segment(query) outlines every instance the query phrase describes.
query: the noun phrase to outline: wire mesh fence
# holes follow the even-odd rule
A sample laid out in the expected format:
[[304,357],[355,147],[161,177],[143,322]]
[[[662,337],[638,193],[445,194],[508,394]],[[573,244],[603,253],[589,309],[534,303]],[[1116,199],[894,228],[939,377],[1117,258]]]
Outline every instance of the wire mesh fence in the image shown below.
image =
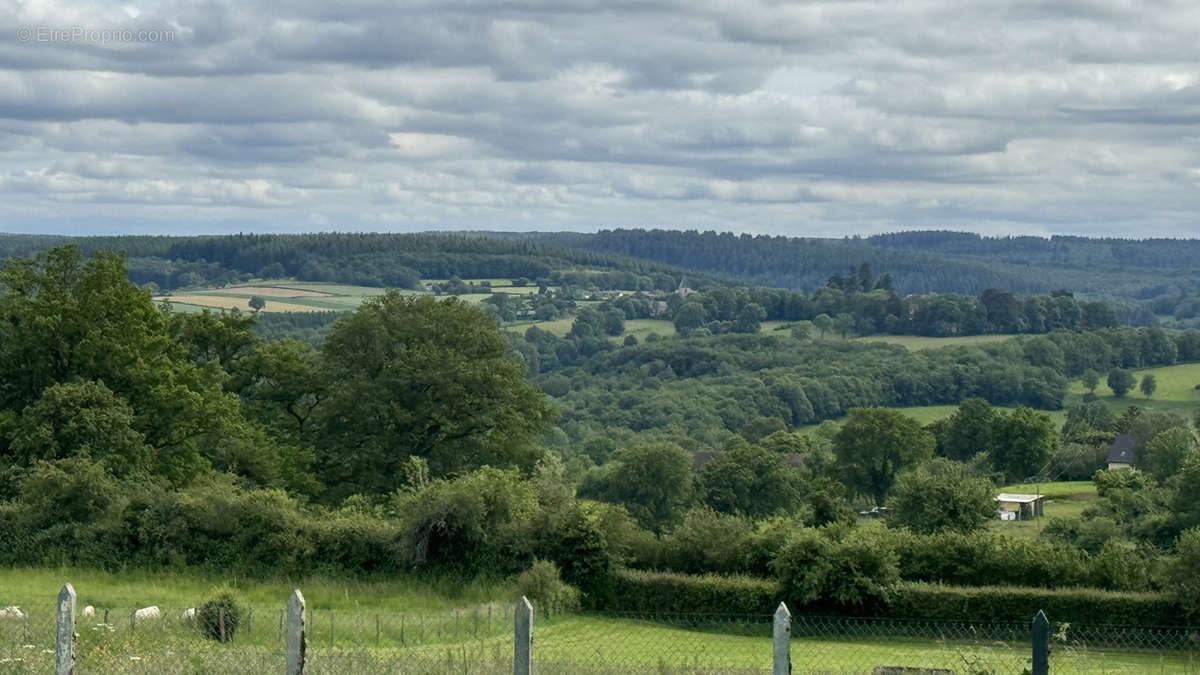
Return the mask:
[[[560,612],[537,609],[534,615],[532,661],[535,672],[589,675],[644,674],[745,675],[774,673],[773,616],[763,615],[685,615]],[[1029,622],[949,622],[867,618],[796,616],[785,620],[786,657],[792,673],[1015,675],[1035,673],[1034,642]],[[507,603],[428,613],[308,608],[306,630],[307,672],[316,675],[340,673],[489,674],[514,673],[514,606]],[[206,616],[179,606],[139,613],[130,607],[95,607],[89,616],[77,607],[75,652],[78,673],[280,673],[286,658],[286,609],[281,606],[245,607],[236,615]],[[1200,673],[1200,631],[1193,628],[1076,625],[1049,623],[1049,673]],[[20,605],[20,615],[0,613],[0,675],[55,672],[56,604],[43,600]]]

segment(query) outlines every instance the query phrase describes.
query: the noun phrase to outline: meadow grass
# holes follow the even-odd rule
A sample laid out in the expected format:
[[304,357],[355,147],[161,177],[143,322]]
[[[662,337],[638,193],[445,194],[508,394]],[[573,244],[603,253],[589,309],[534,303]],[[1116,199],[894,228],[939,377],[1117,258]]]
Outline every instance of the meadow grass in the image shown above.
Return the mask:
[[956,336],[948,337],[931,337],[904,335],[888,335],[868,336],[852,338],[853,341],[870,343],[877,342],[900,345],[911,351],[939,348],[948,346],[975,345],[1004,341],[1016,336],[1009,334],[990,334],[988,335]]
[[[928,406],[894,407],[894,409],[924,425],[949,417],[957,411],[959,405],[934,405]],[[1036,411],[1048,416],[1055,428],[1059,428],[1065,423],[1066,415],[1064,411],[1042,411]],[[797,426],[796,431],[807,434],[813,433],[819,424]],[[848,418],[844,416],[830,420],[839,428],[845,423]],[[1010,406],[994,406],[995,410],[1004,411],[1012,410]]]
[[391,611],[440,611],[515,598],[510,585],[498,581],[392,575],[375,577],[345,578],[318,576],[298,578],[253,579],[242,576],[195,570],[155,571],[132,569],[109,571],[66,567],[40,568],[0,568],[0,606],[34,602],[51,602],[64,583],[71,582],[77,593],[80,606],[142,607],[152,605],[184,608],[194,606],[218,587],[230,587],[241,601],[254,606],[282,606],[294,588],[301,588],[311,607],[345,610],[352,609],[377,609]]
[[[1123,397],[1117,398],[1108,387],[1103,374],[1096,390],[1098,399],[1116,411],[1134,405],[1144,408],[1180,413],[1190,417],[1200,406],[1200,390],[1194,389],[1200,382],[1200,363],[1192,363],[1153,368],[1141,369],[1132,371],[1137,382],[1134,388]],[[1070,383],[1065,403],[1069,405],[1079,403],[1088,391],[1079,379]],[[1138,386],[1145,374],[1154,374],[1158,387],[1150,399],[1142,395]]]

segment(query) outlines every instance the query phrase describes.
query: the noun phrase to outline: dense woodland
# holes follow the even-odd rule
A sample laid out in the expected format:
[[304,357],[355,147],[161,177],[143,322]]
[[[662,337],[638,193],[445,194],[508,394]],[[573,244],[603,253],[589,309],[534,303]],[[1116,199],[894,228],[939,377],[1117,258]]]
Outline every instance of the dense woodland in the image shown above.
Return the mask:
[[[897,277],[862,259],[831,272],[813,292],[765,289],[701,274],[694,293],[657,300],[679,283],[678,270],[605,252],[543,257],[545,243],[436,235],[398,239],[438,249],[427,262],[416,248],[397,259],[422,278],[448,278],[470,271],[540,278],[524,259],[543,265],[544,286],[517,313],[549,303],[575,320],[565,338],[534,327],[519,335],[503,330],[503,304],[387,292],[342,315],[181,314],[155,303],[130,263],[139,259],[201,261],[225,270],[308,264],[304,247],[349,261],[384,255],[389,236],[328,235],[328,247],[273,237],[211,240],[137,239],[124,256],[96,252],[102,241],[19,256],[51,240],[13,238],[0,278],[0,536],[0,563],[211,567],[254,574],[285,574],[314,567],[335,575],[399,571],[503,578],[549,560],[586,603],[615,610],[669,587],[696,611],[776,585],[795,606],[830,612],[902,611],[929,582],[948,583],[990,618],[1023,611],[1003,585],[1157,593],[1151,596],[1103,596],[1137,616],[1153,603],[1187,613],[1200,610],[1192,579],[1200,568],[1200,457],[1194,420],[1173,414],[1108,407],[1092,398],[1067,410],[1062,429],[1040,410],[1063,408],[1068,378],[1131,390],[1129,369],[1200,360],[1200,332],[1125,325],[1113,305],[1063,291],[1031,296],[984,288],[977,295],[901,296]],[[1096,481],[1100,498],[1080,518],[1049,523],[1041,537],[1019,541],[989,528],[996,486],[1042,476]],[[1026,333],[1004,342],[924,350],[834,338],[838,330],[867,332],[883,310],[883,331],[914,331],[928,302],[958,306],[946,334]],[[613,344],[620,324],[656,308],[680,335]],[[1105,447],[1122,432],[1134,436],[1141,472],[1105,472]],[[924,427],[893,406],[959,404],[952,417]],[[630,283],[640,284],[604,301],[572,306],[589,285]],[[872,504],[892,507],[886,524],[856,516]],[[957,616],[967,604],[940,601],[922,611]],[[1093,596],[1079,595],[1069,616],[1087,617]],[[781,331],[759,330],[769,316],[790,323]],[[747,576],[699,579],[704,572]]]

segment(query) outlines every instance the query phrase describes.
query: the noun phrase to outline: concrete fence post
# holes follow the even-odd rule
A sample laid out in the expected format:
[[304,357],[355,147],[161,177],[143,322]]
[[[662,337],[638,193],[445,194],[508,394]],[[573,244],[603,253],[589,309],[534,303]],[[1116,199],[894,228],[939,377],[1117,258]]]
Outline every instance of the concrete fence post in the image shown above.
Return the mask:
[[791,671],[790,652],[791,626],[791,613],[782,601],[774,615],[773,630],[773,675],[790,675]]
[[290,597],[287,604],[286,647],[286,675],[303,675],[307,674],[306,663],[307,642],[306,623],[306,603],[300,590],[296,589]]
[[1039,610],[1032,621],[1032,675],[1048,675],[1049,671],[1049,622],[1043,611]]
[[527,598],[523,596],[518,602],[514,615],[514,675],[532,675],[532,651],[533,607]]
[[67,582],[58,595],[57,606],[56,675],[75,675],[75,636],[76,602],[77,598],[76,593],[71,584]]

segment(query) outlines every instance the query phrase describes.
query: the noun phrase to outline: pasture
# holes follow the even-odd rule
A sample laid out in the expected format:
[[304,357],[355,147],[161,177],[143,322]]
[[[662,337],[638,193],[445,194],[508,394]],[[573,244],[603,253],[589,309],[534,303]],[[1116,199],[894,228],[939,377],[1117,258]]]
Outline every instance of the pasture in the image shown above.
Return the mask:
[[950,346],[977,345],[1004,341],[1016,336],[1005,334],[993,334],[990,335],[956,336],[950,337],[931,337],[904,335],[886,335],[870,336],[853,338],[854,341],[870,343],[875,342],[900,345],[911,351],[915,351]]
[[991,522],[991,527],[995,530],[1018,537],[1037,537],[1048,519],[1056,517],[1065,518],[1079,518],[1085,509],[1097,499],[1095,484],[1090,481],[1059,481],[1057,482],[1012,484],[998,488],[997,492],[1044,495],[1046,499],[1043,518],[1027,521],[1005,521],[995,520]]
[[[1096,393],[1101,401],[1117,412],[1131,405],[1183,414],[1189,417],[1200,407],[1200,391],[1195,388],[1200,382],[1200,362],[1162,367],[1142,369],[1131,371],[1139,385],[1145,374],[1154,374],[1157,382],[1157,391],[1149,398],[1145,397],[1136,386],[1123,397],[1116,397],[1106,383],[1106,374],[1102,374]],[[1070,382],[1066,405],[1079,403],[1087,390],[1080,380]]]
[[[949,417],[955,413],[958,408],[958,405],[936,405],[930,406],[897,407],[896,410],[924,425]],[[1060,427],[1065,423],[1066,417],[1065,412],[1061,411],[1037,411],[1048,416],[1056,427]],[[805,433],[812,433],[819,425],[817,424],[800,426],[795,430]],[[847,420],[845,416],[831,421],[839,428]],[[994,406],[997,410],[1006,411],[1012,407],[1002,406]]]

